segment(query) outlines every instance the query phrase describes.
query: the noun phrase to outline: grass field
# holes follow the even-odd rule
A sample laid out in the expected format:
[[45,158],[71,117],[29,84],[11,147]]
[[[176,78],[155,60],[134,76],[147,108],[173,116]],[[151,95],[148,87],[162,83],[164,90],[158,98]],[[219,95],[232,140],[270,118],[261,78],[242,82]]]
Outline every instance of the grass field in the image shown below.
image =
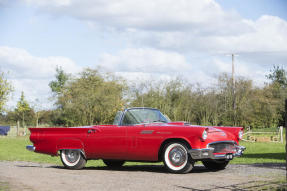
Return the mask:
[[[25,137],[0,137],[0,160],[13,161],[27,161],[43,163],[48,163],[61,165],[60,157],[52,157],[48,155],[41,154],[30,152],[25,149],[26,145],[32,145],[27,136]],[[263,163],[285,163],[285,144],[275,143],[255,143],[241,142],[240,144],[246,147],[247,149],[242,157],[232,160],[231,164],[242,164]],[[87,166],[103,166],[103,163],[100,159],[95,161],[88,161]],[[125,165],[131,165],[142,164],[142,163],[129,162]]]

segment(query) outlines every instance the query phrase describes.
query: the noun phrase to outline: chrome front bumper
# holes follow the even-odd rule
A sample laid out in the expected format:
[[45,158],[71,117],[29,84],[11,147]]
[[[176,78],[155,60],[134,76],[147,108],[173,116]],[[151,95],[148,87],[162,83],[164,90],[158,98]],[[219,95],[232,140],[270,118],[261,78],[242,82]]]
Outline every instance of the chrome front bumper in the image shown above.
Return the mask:
[[231,151],[223,154],[218,154],[214,153],[214,148],[195,149],[188,150],[191,156],[191,158],[195,160],[208,159],[223,159],[230,160],[234,158],[232,157],[238,157],[242,156],[243,153],[246,148],[244,146],[240,146],[236,145],[235,148],[236,149],[235,151]]
[[33,152],[35,151],[35,147],[33,145],[29,145],[25,147],[27,148],[26,149]]

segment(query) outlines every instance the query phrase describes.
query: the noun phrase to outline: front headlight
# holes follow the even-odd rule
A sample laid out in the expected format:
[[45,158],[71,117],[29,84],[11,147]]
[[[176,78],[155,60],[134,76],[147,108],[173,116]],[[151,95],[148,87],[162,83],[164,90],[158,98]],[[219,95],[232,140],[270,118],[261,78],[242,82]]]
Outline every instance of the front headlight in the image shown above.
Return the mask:
[[238,134],[239,141],[240,140],[243,138],[243,132],[244,134],[243,130],[240,130]]
[[204,142],[207,138],[208,134],[206,130],[204,130],[202,134],[202,139]]

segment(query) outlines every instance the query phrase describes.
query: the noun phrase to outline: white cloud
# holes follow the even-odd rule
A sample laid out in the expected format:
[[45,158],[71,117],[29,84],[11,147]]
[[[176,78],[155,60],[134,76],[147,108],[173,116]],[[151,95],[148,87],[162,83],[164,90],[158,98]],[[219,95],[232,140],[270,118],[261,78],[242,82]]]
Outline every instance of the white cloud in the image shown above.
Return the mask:
[[110,1],[102,0],[80,0],[82,1],[72,0],[59,1],[53,0],[26,0],[27,4],[35,5],[45,10],[51,11],[55,14],[63,15],[67,15],[86,20],[93,21],[100,24],[109,25],[113,27],[126,28],[139,28],[163,30],[169,29],[173,30],[176,28],[188,28],[192,25],[196,25],[206,23],[210,23],[212,20],[213,25],[219,20],[225,18],[225,14],[219,5],[215,1],[209,0],[204,0],[200,1],[194,0],[181,0],[177,1],[171,0],[108,0]]
[[[255,20],[247,20],[234,11],[225,11],[215,0],[127,0],[65,0],[61,1],[55,0],[24,0],[30,5],[45,11],[54,16],[72,17],[86,22],[97,35],[112,35],[115,40],[118,34],[123,39],[129,48],[113,47],[116,53],[104,53],[99,57],[98,64],[110,71],[134,80],[158,78],[167,80],[176,76],[182,76],[193,82],[197,82],[203,85],[214,82],[214,75],[231,71],[231,59],[227,60],[224,54],[229,53],[238,53],[240,58],[236,58],[236,75],[243,76],[254,79],[262,84],[265,79],[265,75],[274,64],[287,64],[287,22],[279,17],[264,15]],[[17,80],[18,88],[26,87],[28,92],[33,92],[28,81],[20,81],[20,79],[35,79],[45,85],[53,77],[56,65],[60,65],[68,72],[75,73],[79,69],[72,60],[64,57],[36,57],[22,49],[0,47],[0,59],[1,69],[9,70],[11,78]],[[202,58],[194,59],[194,55]],[[103,46],[109,47],[109,43]]]
[[39,57],[31,55],[30,53],[23,49],[0,46],[0,70],[8,71],[11,78],[20,79],[28,78],[31,79],[40,79],[38,78],[44,79],[51,78],[55,74],[55,70],[57,66],[61,66],[66,72],[72,73],[77,72],[79,68],[76,65],[71,59],[64,57]]
[[33,0],[26,0],[27,3],[32,3],[38,6],[43,7],[49,7],[49,6],[57,8],[58,7],[64,6],[68,6],[72,3],[71,2],[70,0],[60,0],[62,1],[56,0],[35,0],[37,1]]
[[279,17],[272,16],[268,16],[264,15],[266,16],[262,16],[254,22],[250,20],[248,24],[254,29],[252,31],[247,33],[243,33],[237,36],[230,36],[216,37],[211,39],[214,46],[218,46],[217,50],[218,49],[225,50],[233,50],[239,52],[250,52],[259,51],[263,52],[274,51],[287,51],[287,22]]
[[211,85],[214,82],[215,76],[212,76],[216,70],[210,70],[211,64],[198,64],[196,61],[192,60],[192,62],[188,61],[185,56],[181,54],[176,52],[159,50],[157,49],[145,48],[131,49],[131,48],[120,51],[114,55],[110,54],[103,54],[100,58],[98,62],[102,68],[112,72],[123,77],[129,81],[136,82],[159,80],[164,81],[168,81],[175,78],[179,77],[192,83],[199,83],[205,86]]
[[[263,16],[255,21],[249,21],[243,20],[247,28],[251,29],[243,32],[239,26],[238,30],[240,33],[229,32],[228,34],[219,34],[215,32],[207,35],[203,32],[201,27],[198,28],[198,33],[194,33],[194,31],[166,31],[162,32],[154,31],[135,31],[133,36],[136,35],[135,38],[139,38],[143,44],[164,49],[169,49],[184,52],[201,52],[203,51],[213,53],[252,52],[287,51],[287,22],[279,17],[269,16]],[[229,25],[221,28],[217,28],[217,31],[228,31],[230,30]]]
[[[269,70],[267,70],[273,66],[271,65],[268,66],[270,67],[266,67],[266,65],[254,64],[250,64],[250,62],[245,62],[246,58],[249,59],[248,57],[243,58],[239,54],[238,58],[236,55],[235,58],[234,66],[235,72],[235,79],[239,77],[244,77],[244,78],[253,80],[254,85],[262,87],[266,81],[267,81],[266,76],[269,72]],[[230,60],[229,61],[222,59],[217,58],[213,59],[213,63],[214,67],[216,70],[217,74],[227,73],[231,75],[232,67],[231,56],[229,56]]]
[[[104,69],[112,72],[125,78],[129,81],[137,82],[149,80],[161,80],[166,81],[180,77],[193,84],[198,83],[205,87],[211,86],[216,84],[218,75],[225,73],[231,74],[232,67],[231,60],[231,55],[221,54],[210,55],[208,54],[203,54],[198,58],[189,57],[184,54],[172,51],[167,51],[149,48],[137,48],[133,49],[129,48],[120,51],[114,54],[101,54],[98,64]],[[248,53],[242,53],[235,57],[235,77],[244,77],[253,80],[255,85],[259,86],[263,86],[266,81],[266,77],[273,64],[282,65],[286,63],[287,58],[286,54],[270,53],[266,54]]]
[[170,52],[155,49],[147,48],[141,48],[139,49],[126,49],[121,51],[115,55],[109,54],[103,54],[99,60],[99,64],[104,68],[110,71],[117,72],[121,71],[122,72],[132,72],[153,73],[166,73],[164,74],[179,72],[190,69],[190,65],[187,62],[184,56],[178,53],[169,51]]
[[118,29],[118,33],[124,33],[134,45],[155,47],[165,49],[170,49],[180,51],[234,52],[267,51],[287,51],[287,22],[279,17],[264,15],[255,21],[244,19],[237,12],[223,10],[219,4],[213,0],[181,0],[177,1],[171,0],[124,0],[120,1],[116,0],[81,0],[83,1],[71,0],[60,1],[52,0],[26,0],[28,4],[33,5],[49,12],[54,15],[63,15],[72,17],[87,21],[89,24],[94,23],[95,26],[105,28],[107,33],[112,29]]
[[14,94],[13,99],[10,104],[15,105],[15,101],[19,99],[21,91],[25,91],[24,92],[29,101],[33,101],[37,98],[39,99],[43,99],[43,102],[48,103],[47,99],[51,96],[50,87],[49,89],[48,83],[54,78],[56,66],[62,67],[65,72],[70,73],[74,73],[78,72],[80,68],[74,63],[71,59],[63,57],[39,57],[31,55],[30,53],[23,49],[7,47],[2,46],[0,49],[0,71],[4,71],[14,87],[15,91]]

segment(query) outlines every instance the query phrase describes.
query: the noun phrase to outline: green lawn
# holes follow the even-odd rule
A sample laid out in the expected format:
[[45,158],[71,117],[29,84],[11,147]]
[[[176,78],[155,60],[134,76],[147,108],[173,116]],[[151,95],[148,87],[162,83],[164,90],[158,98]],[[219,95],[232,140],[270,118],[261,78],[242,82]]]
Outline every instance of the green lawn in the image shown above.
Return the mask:
[[[25,149],[26,145],[30,145],[31,144],[28,137],[0,137],[0,160],[15,161],[29,161],[43,163],[48,163],[60,165],[61,162],[59,157],[52,157],[47,155],[30,152]],[[241,142],[240,144],[246,147],[247,149],[244,154],[244,156],[236,159],[232,160],[231,164],[240,164],[263,163],[285,163],[285,144],[275,143],[253,143]],[[87,166],[102,166],[105,164],[100,160],[95,161],[89,161]],[[130,162],[126,164],[128,165],[143,164],[139,163]]]
[[245,151],[243,156],[239,158],[234,159],[231,163],[234,164],[243,164],[262,163],[284,163],[285,161],[285,142],[284,144],[278,143],[270,143],[272,142],[266,143],[257,142],[255,143],[245,142],[241,141],[240,144],[241,145],[246,147],[246,151]]

